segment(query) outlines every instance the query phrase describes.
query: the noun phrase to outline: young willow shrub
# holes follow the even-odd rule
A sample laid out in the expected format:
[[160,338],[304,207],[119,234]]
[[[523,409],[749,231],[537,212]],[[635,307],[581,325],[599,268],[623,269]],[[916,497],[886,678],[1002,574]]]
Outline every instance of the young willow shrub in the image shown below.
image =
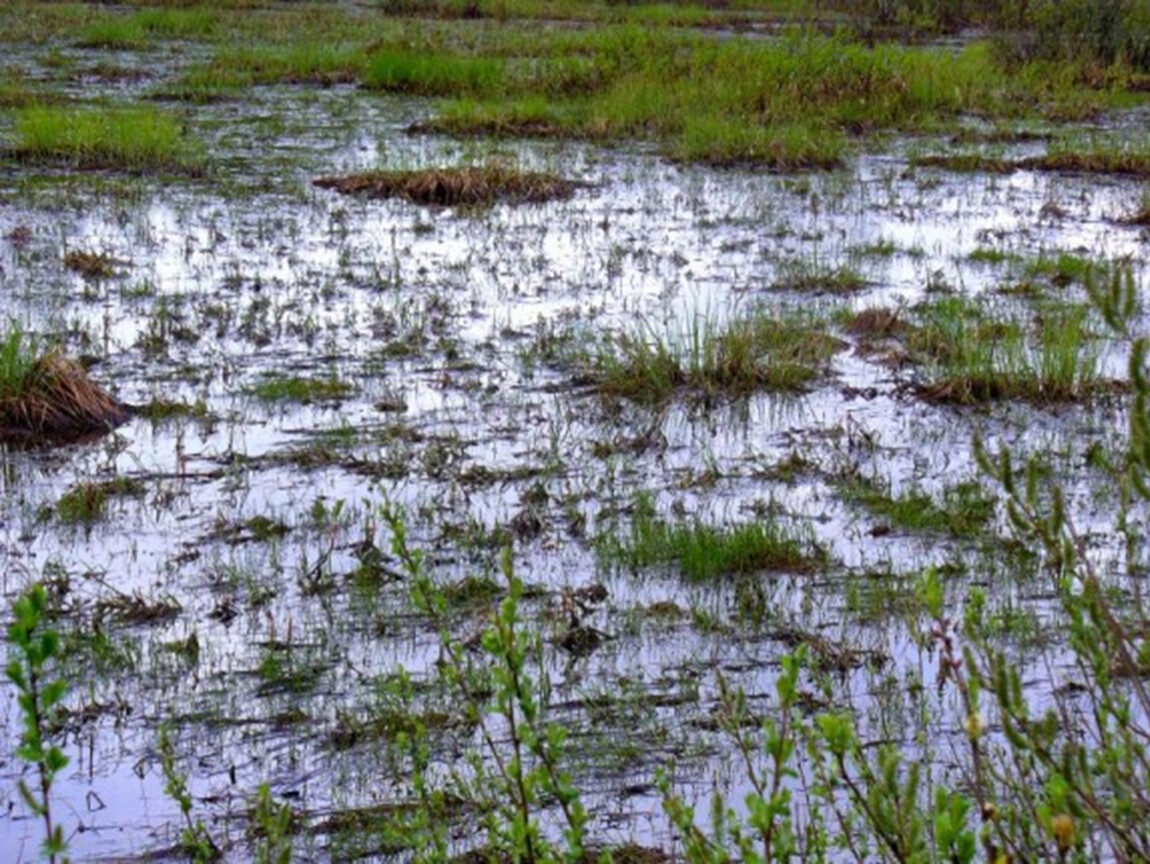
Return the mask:
[[38,782],[35,790],[22,779],[18,784],[19,794],[31,812],[43,820],[44,830],[42,853],[53,864],[68,851],[61,826],[52,819],[51,792],[55,777],[69,762],[59,747],[47,741],[53,711],[63,700],[67,687],[65,680],[51,677],[61,652],[59,634],[47,625],[48,597],[44,586],[37,583],[28,588],[13,605],[13,621],[9,627],[8,636],[10,658],[6,668],[6,676],[16,688],[23,725],[16,751],[17,757],[33,766]]

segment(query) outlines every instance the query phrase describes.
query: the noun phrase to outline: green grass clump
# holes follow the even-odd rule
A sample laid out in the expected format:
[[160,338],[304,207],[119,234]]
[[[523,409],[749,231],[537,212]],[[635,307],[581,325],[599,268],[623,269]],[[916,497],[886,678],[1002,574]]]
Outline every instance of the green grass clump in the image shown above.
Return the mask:
[[863,290],[867,285],[867,279],[851,264],[840,264],[836,266],[828,266],[822,263],[797,260],[780,266],[778,276],[772,286],[774,290],[826,294],[850,294]]
[[833,354],[840,347],[820,319],[807,313],[761,309],[747,317],[722,324],[696,319],[684,338],[655,334],[644,328],[605,343],[591,359],[589,375],[603,394],[646,403],[660,403],[682,391],[700,397],[746,395],[755,391],[802,392],[823,372]]
[[120,477],[105,482],[84,482],[71,487],[57,501],[55,509],[57,518],[62,522],[68,524],[91,524],[103,518],[106,513],[109,499],[118,496],[141,496],[146,491],[143,483],[135,478]]
[[719,167],[731,167],[741,165],[761,165],[777,171],[832,168],[840,164],[846,148],[846,140],[838,130],[821,128],[811,123],[798,121],[777,125],[760,126],[748,125],[735,118],[700,116],[688,118],[682,131],[671,146],[671,156],[678,161],[703,163]]
[[889,485],[853,473],[839,484],[840,495],[846,503],[860,505],[875,515],[889,521],[893,527],[911,532],[948,533],[957,537],[969,537],[977,535],[994,515],[995,502],[976,481],[968,481],[946,488],[938,501],[920,489],[912,489],[896,495],[891,492]]
[[38,354],[36,342],[18,323],[14,322],[9,325],[8,332],[0,343],[0,399],[18,399],[23,393],[36,362]]
[[131,171],[170,171],[197,174],[203,170],[204,164],[198,149],[185,135],[178,118],[154,108],[73,109],[47,106],[35,106],[15,111],[15,146],[11,153],[22,160],[60,162],[81,169],[121,169]]
[[965,298],[945,298],[920,310],[921,326],[908,336],[912,356],[924,369],[924,377],[918,384],[918,393],[928,400],[946,403],[973,404],[1004,400],[1021,400],[1037,404],[1048,404],[1086,399],[1104,386],[1098,375],[1098,351],[1087,325],[1087,308],[1080,306],[1052,306],[1044,311],[1034,326],[987,309]]
[[230,85],[248,79],[257,84],[271,84],[280,83],[328,85],[358,81],[363,72],[365,60],[362,50],[355,46],[338,43],[310,41],[300,41],[287,45],[261,45],[232,48],[221,51],[209,66],[194,73],[200,82],[218,82]]
[[[614,27],[577,37],[565,36],[542,42],[533,64],[506,67],[511,81],[495,95],[517,94],[519,100],[456,103],[428,126],[454,132],[545,129],[552,135],[558,125],[568,135],[598,139],[655,138],[673,158],[719,165],[752,164],[783,170],[830,167],[840,162],[850,136],[882,129],[918,129],[974,110],[993,115],[1025,113],[1034,103],[1038,83],[1004,77],[984,44],[973,46],[956,55],[887,45],[868,48],[839,39],[803,34],[770,41],[716,40],[651,28]],[[541,118],[539,105],[526,112],[524,100],[542,95],[554,104]],[[566,52],[545,53],[563,43]]]
[[154,39],[179,39],[184,40],[210,38],[218,31],[220,20],[218,12],[205,5],[188,8],[163,7],[141,10],[130,14],[116,13],[105,14],[83,25],[75,43],[81,47],[100,48],[120,50],[135,50],[146,47]]
[[636,570],[665,565],[676,565],[680,573],[690,581],[705,582],[728,576],[740,576],[766,572],[810,572],[825,563],[826,554],[811,538],[787,530],[775,521],[758,521],[728,528],[699,523],[672,524],[659,519],[649,496],[640,496],[636,506],[629,536],[619,541],[610,542],[604,547],[607,558]]
[[1024,270],[1024,275],[1031,278],[1040,277],[1048,279],[1055,285],[1060,286],[1075,284],[1084,285],[1097,267],[1096,263],[1087,258],[1069,253],[1061,252],[1053,257],[1043,255],[1028,263]]
[[354,392],[354,387],[350,384],[334,377],[322,378],[307,378],[296,376],[268,377],[249,388],[247,392],[264,401],[279,402],[285,401],[296,402],[313,402],[338,400]]
[[501,59],[389,50],[378,53],[370,57],[363,72],[362,84],[369,89],[429,96],[490,96],[501,92],[505,85],[504,67]]
[[119,50],[135,50],[144,47],[148,40],[148,35],[138,20],[132,17],[110,16],[93,21],[82,29],[76,42],[79,47]]

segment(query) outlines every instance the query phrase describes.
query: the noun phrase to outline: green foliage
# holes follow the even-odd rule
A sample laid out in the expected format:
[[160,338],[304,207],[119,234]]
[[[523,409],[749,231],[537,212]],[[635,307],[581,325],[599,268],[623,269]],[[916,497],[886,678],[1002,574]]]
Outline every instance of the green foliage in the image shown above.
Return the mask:
[[326,378],[306,378],[295,376],[270,376],[250,387],[247,391],[261,400],[275,402],[282,401],[303,402],[331,401],[340,399],[350,394],[354,389],[352,385],[339,379],[333,375]]
[[[549,684],[541,667],[535,678],[542,646],[537,633],[525,627],[519,612],[525,590],[514,572],[509,548],[502,555],[502,572],[508,589],[478,641],[483,657],[477,666],[464,646],[448,629],[449,602],[427,572],[422,554],[408,547],[402,512],[387,504],[380,511],[392,534],[392,552],[410,579],[415,604],[440,630],[440,646],[447,661],[439,665],[442,681],[478,732],[480,746],[467,754],[468,775],[453,772],[450,790],[475,806],[487,841],[483,853],[496,859],[529,862],[578,861],[583,859],[588,818],[578,789],[564,765],[566,732],[562,726],[546,719]],[[406,740],[418,767],[416,785],[422,813],[405,824],[414,833],[421,850],[438,858],[445,854],[446,828],[438,821],[444,801],[443,792],[431,789],[426,772],[428,754],[426,733],[419,729]],[[557,845],[543,834],[541,819],[550,801],[559,809],[563,841]]]
[[383,51],[370,57],[363,74],[363,85],[371,89],[434,96],[488,96],[497,94],[504,85],[503,64],[498,60],[445,54],[421,53],[405,51]]
[[1063,63],[1077,61],[1106,66],[1122,61],[1139,70],[1150,70],[1150,8],[1141,0],[1034,0],[1028,2],[1003,2],[1005,23],[1024,25],[1019,29],[999,36],[1000,50],[1005,58],[1015,63],[1039,60]]
[[167,727],[161,727],[158,752],[165,782],[164,793],[178,805],[184,822],[184,827],[181,837],[181,846],[194,864],[205,864],[222,859],[222,852],[213,839],[202,821],[192,819],[194,801],[187,787],[187,777],[177,766],[175,751]]
[[256,805],[251,817],[252,829],[256,836],[255,864],[290,864],[292,853],[291,837],[293,824],[293,815],[290,807],[285,803],[276,803],[272,798],[269,785],[263,782],[258,788]]
[[723,324],[695,317],[685,335],[659,334],[643,328],[605,343],[589,359],[589,374],[604,394],[650,404],[663,403],[680,391],[703,399],[719,396],[743,396],[755,391],[801,392],[820,375],[839,346],[818,314],[759,310]]
[[203,162],[197,147],[186,138],[179,120],[171,114],[149,107],[94,109],[78,109],[48,106],[32,106],[15,111],[15,153],[20,159],[64,162],[79,169],[114,168],[132,171],[172,171],[195,174],[203,171]]
[[699,523],[685,524],[670,524],[657,517],[651,496],[641,495],[636,502],[629,536],[619,541],[609,540],[603,546],[606,557],[633,569],[672,564],[690,581],[709,582],[718,578],[776,572],[804,572],[815,569],[825,561],[825,552],[808,536],[789,530],[774,520],[761,520],[725,529]]
[[66,854],[68,845],[61,826],[52,822],[51,791],[56,775],[70,762],[58,746],[48,743],[47,737],[53,714],[66,695],[67,687],[65,680],[51,677],[60,656],[60,641],[58,633],[47,625],[48,611],[48,596],[43,584],[36,583],[29,587],[13,604],[13,620],[8,629],[9,659],[6,669],[6,677],[17,688],[17,699],[23,723],[15,755],[35,768],[39,786],[34,791],[22,778],[18,785],[20,796],[31,812],[43,820],[44,836],[41,853],[53,863]]
[[8,332],[0,343],[0,399],[14,399],[20,397],[37,358],[36,341],[26,333],[19,323],[14,321],[9,324]]

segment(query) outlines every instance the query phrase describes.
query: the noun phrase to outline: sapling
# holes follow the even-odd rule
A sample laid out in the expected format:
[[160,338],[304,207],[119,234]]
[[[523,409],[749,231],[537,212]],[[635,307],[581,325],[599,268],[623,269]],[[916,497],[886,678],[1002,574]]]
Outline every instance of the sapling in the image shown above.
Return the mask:
[[51,789],[57,773],[67,766],[69,760],[57,746],[46,742],[50,715],[66,694],[66,681],[50,677],[54,660],[60,656],[60,636],[46,624],[48,599],[44,586],[36,582],[13,604],[14,619],[8,630],[10,660],[6,668],[7,677],[16,686],[24,726],[15,755],[34,766],[39,780],[38,789],[33,789],[21,778],[18,787],[21,797],[32,812],[42,818],[45,832],[41,853],[53,864],[62,857],[66,860],[67,844],[60,824],[54,824],[51,807]]

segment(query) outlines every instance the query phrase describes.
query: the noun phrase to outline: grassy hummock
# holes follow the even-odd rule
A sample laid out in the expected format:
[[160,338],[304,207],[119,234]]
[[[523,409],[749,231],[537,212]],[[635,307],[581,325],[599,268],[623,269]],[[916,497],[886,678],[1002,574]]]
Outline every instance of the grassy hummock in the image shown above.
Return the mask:
[[126,421],[130,413],[128,408],[91,380],[81,365],[57,352],[34,356],[29,349],[30,343],[22,332],[15,328],[0,345],[0,440],[34,442],[40,439],[70,439],[108,430]]
[[9,151],[14,158],[30,162],[56,162],[80,169],[115,169],[137,172],[165,171],[195,175],[203,173],[203,161],[193,144],[187,139],[177,117],[150,107],[137,108],[81,109],[52,106],[32,106],[15,112],[15,144]]
[[680,393],[704,398],[714,396],[740,397],[756,392],[802,393],[825,371],[833,354],[842,347],[816,314],[792,311],[781,314],[762,308],[723,324],[696,319],[685,336],[677,338],[672,334],[657,334],[641,328],[602,345],[596,355],[586,359],[590,366],[588,376],[603,395],[650,404],[661,403]]
[[659,517],[649,496],[641,495],[637,501],[630,534],[620,540],[608,541],[603,550],[607,557],[636,570],[653,567],[673,566],[690,582],[707,582],[726,577],[737,577],[763,573],[802,573],[815,571],[826,563],[826,551],[805,534],[768,519],[730,527],[710,525],[700,522],[669,523]]
[[380,199],[399,197],[415,203],[433,206],[488,206],[497,203],[536,203],[568,199],[584,184],[542,172],[530,172],[497,163],[453,168],[377,171],[340,177],[324,177],[313,181],[317,187],[337,190],[341,193]]
[[1038,322],[1030,323],[984,309],[965,298],[946,298],[921,309],[921,325],[906,336],[913,360],[921,365],[925,373],[914,389],[923,398],[931,402],[969,405],[1017,399],[1037,406],[1085,400],[1114,384],[1100,379],[1098,349],[1088,325],[1086,307],[1077,306],[1051,307]]

